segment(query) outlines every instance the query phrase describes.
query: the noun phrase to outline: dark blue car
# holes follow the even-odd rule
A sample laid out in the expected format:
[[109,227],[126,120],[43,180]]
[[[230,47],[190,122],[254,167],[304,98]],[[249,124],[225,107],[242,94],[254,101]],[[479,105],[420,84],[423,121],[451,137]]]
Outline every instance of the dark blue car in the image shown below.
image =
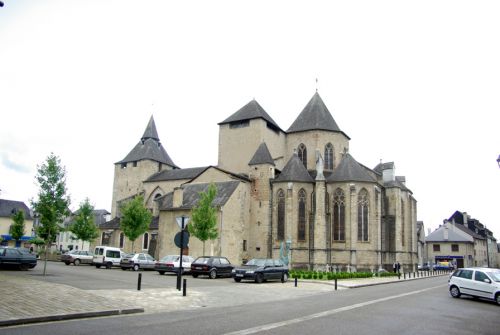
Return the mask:
[[288,279],[289,275],[288,267],[280,260],[268,259],[260,259],[256,258],[250,260],[244,265],[234,268],[232,272],[232,276],[236,282],[240,282],[243,280],[251,280],[260,283],[267,280],[280,280],[285,283]]

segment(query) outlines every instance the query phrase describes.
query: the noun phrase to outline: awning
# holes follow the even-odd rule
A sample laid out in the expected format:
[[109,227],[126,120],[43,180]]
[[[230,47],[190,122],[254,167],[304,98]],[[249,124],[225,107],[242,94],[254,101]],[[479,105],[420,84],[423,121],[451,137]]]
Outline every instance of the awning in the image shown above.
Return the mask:
[[465,257],[463,256],[439,256],[437,255],[436,254],[435,259],[462,259]]
[[[0,235],[4,241],[8,241],[13,240],[12,236],[9,234],[3,234],[1,235]],[[23,241],[28,241],[32,239],[34,237],[30,236],[22,236],[20,240]]]

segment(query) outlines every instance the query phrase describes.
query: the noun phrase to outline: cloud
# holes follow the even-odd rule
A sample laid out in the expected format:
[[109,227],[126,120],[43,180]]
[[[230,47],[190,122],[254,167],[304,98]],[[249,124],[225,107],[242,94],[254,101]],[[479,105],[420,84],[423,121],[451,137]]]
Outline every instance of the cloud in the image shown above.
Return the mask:
[[30,168],[24,165],[11,160],[9,158],[7,153],[2,153],[0,157],[1,159],[1,164],[8,169],[21,173],[30,173]]

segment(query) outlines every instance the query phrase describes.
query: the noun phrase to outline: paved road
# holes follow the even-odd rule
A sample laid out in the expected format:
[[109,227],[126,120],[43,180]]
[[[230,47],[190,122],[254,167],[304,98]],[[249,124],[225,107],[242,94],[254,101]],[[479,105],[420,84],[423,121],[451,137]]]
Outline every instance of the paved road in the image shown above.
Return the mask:
[[[234,304],[229,306],[205,308],[201,307],[187,310],[134,315],[52,323],[1,329],[2,334],[139,334],[143,335],[154,334],[282,334],[438,334],[497,334],[500,328],[499,307],[493,303],[464,298],[452,299],[447,292],[446,277],[436,277],[412,281],[360,288],[353,290],[327,291],[284,300]],[[262,285],[246,285],[250,292]]]

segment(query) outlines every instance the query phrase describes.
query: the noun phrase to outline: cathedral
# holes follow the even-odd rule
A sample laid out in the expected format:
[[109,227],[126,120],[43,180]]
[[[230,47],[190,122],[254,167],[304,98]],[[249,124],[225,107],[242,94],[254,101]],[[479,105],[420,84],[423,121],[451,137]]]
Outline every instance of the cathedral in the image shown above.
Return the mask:
[[[176,218],[184,216],[189,218],[191,210],[198,202],[200,194],[213,183],[218,190],[213,204],[217,209],[218,238],[206,243],[205,254],[226,256],[235,265],[251,258],[285,258],[291,268],[302,269],[352,271],[376,271],[381,268],[392,271],[392,263],[399,262],[405,271],[415,271],[418,262],[417,247],[417,211],[416,200],[406,185],[406,177],[396,175],[394,162],[381,163],[371,168],[357,161],[349,150],[350,137],[339,127],[319,94],[315,93],[287,130],[281,128],[255,99],[219,123],[218,165],[214,166],[180,168],[174,162],[160,140],[153,117],[149,121],[140,140],[125,158],[115,163],[111,220],[101,225],[101,238],[95,243],[117,246],[128,252],[147,251],[157,259],[169,254],[178,254],[179,250],[174,243],[174,237],[179,230]],[[139,194],[143,195],[145,204],[152,212],[154,217],[147,232],[135,241],[134,250],[120,228],[120,206]],[[186,253],[196,257],[203,254],[202,242],[191,235]]]

